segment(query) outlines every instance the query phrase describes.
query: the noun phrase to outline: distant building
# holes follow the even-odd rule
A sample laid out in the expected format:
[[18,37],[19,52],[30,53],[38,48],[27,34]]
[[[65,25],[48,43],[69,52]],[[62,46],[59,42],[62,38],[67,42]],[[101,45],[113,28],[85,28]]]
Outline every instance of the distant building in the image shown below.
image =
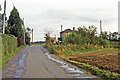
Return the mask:
[[120,38],[120,34],[115,34],[113,38],[113,39],[117,39],[118,40]]
[[50,37],[50,40],[52,44],[56,43],[56,37]]
[[[73,29],[74,30],[68,29],[67,29],[63,31],[60,32],[60,38],[63,43],[65,39],[68,35],[69,35],[76,31],[74,26]],[[61,28],[61,30],[62,30],[62,29]]]

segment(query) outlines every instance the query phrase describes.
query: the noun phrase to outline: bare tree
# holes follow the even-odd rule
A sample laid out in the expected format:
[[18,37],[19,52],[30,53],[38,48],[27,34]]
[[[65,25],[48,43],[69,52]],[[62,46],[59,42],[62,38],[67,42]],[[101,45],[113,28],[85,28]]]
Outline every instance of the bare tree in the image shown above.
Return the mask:
[[45,37],[43,38],[45,38],[46,46],[49,47],[50,47],[50,35],[53,31],[47,28],[48,29],[44,29],[45,33]]
[[49,35],[52,34],[53,31],[51,29],[47,28],[43,30],[46,32],[44,33]]

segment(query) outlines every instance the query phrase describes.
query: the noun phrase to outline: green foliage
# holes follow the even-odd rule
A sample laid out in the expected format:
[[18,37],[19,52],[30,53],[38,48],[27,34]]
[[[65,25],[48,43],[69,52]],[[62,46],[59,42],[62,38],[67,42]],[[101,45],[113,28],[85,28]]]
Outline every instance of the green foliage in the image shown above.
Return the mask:
[[50,40],[50,34],[48,33],[44,35],[46,36],[44,37],[45,39],[46,47],[48,47],[49,49],[51,41]]
[[[2,21],[4,18],[4,14],[2,14],[2,19],[1,17]],[[7,21],[7,17],[5,17],[5,21]]]
[[46,46],[43,47],[45,48],[52,54],[56,53],[54,52],[56,51],[52,48],[53,47],[49,48]]
[[14,55],[20,50],[26,46],[20,46],[20,47],[15,49],[14,51],[7,55],[2,57],[2,66],[0,66],[1,67],[3,67],[7,62],[7,61],[11,59],[13,55]]
[[78,54],[88,52],[96,51],[105,50],[110,50],[115,48],[94,48],[92,49],[82,49],[78,51],[74,51],[68,50],[69,51],[64,51],[64,54]]
[[5,32],[7,33],[5,34],[11,34],[18,38],[18,40],[21,40],[23,38],[23,34],[22,23],[23,23],[16,8],[14,7],[10,14],[8,22],[8,25]]
[[7,55],[14,51],[17,47],[17,38],[12,35],[10,35],[2,34],[2,55]]
[[118,42],[114,41],[111,41],[110,43],[110,47],[114,48],[118,48],[119,49],[120,48],[119,44],[119,40]]
[[[2,55],[2,38],[0,33],[0,58]],[[0,60],[1,62],[1,57]]]
[[25,40],[26,44],[30,45],[30,35],[32,32],[32,30],[28,27],[27,26],[25,33]]
[[75,45],[73,44],[78,45],[84,46],[85,49],[89,49],[95,47],[96,45],[99,46],[103,46],[105,48],[109,48],[110,44],[109,46],[110,43],[109,40],[106,40],[99,37],[95,36],[96,31],[96,27],[92,26],[89,26],[88,30],[87,28],[83,26],[84,27],[79,27],[77,32],[76,30],[76,33],[73,33],[67,36],[64,43],[65,44],[69,45],[67,44],[71,44]]
[[106,39],[104,40],[103,41],[103,47],[105,48],[109,48],[110,46],[110,41]]
[[25,40],[26,44],[29,44],[30,46],[30,35],[27,31],[25,34]]
[[70,34],[65,40],[66,44],[70,44],[68,43],[73,44],[77,43],[76,42],[76,39],[81,36],[78,36],[74,33]]

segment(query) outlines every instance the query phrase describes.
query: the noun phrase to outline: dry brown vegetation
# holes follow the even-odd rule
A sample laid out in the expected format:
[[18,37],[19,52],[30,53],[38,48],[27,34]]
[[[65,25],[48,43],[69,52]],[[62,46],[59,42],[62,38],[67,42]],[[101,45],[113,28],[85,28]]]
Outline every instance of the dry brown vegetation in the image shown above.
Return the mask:
[[82,63],[86,63],[87,64],[96,66],[100,68],[100,69],[109,70],[109,71],[119,73],[118,68],[118,50],[116,49],[112,50],[104,50],[98,51],[88,52],[80,54],[69,54],[65,55],[65,54],[61,56],[63,56],[69,58],[71,60],[77,61]]

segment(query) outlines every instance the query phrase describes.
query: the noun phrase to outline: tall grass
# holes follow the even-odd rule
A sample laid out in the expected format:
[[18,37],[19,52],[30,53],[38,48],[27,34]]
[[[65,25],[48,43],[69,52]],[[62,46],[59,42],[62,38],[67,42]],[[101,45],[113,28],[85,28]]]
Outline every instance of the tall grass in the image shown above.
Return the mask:
[[15,51],[14,51],[7,55],[3,55],[2,58],[2,63],[1,61],[0,63],[1,63],[0,66],[1,67],[5,66],[6,63],[17,53],[22,49],[27,46],[22,46],[17,48],[16,47]]
[[69,50],[71,51],[64,51],[64,54],[78,54],[88,52],[98,51],[103,50],[110,50],[115,48],[94,48],[92,49],[83,49],[75,51]]

